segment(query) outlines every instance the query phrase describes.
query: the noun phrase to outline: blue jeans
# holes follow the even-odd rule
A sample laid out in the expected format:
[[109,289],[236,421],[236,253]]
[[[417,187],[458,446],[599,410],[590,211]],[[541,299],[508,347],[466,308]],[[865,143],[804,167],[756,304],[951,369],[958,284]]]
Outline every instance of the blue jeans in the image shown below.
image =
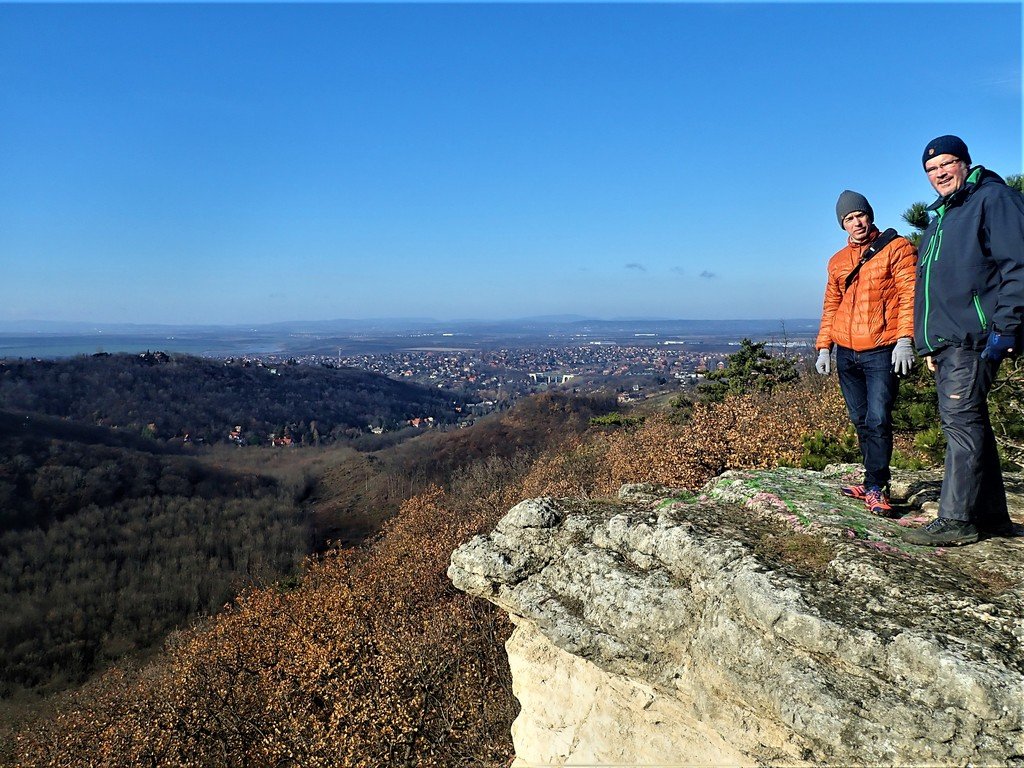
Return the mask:
[[850,418],[856,429],[865,470],[864,485],[886,487],[890,480],[890,462],[892,454],[892,412],[898,389],[898,379],[893,369],[891,358],[894,344],[860,352],[836,345],[836,362],[840,385]]
[[1010,522],[996,441],[990,422],[987,399],[999,364],[980,358],[980,351],[948,346],[932,356],[936,367],[936,385],[941,426],[946,437],[945,471],[939,503],[939,516],[973,523],[983,530],[994,529]]

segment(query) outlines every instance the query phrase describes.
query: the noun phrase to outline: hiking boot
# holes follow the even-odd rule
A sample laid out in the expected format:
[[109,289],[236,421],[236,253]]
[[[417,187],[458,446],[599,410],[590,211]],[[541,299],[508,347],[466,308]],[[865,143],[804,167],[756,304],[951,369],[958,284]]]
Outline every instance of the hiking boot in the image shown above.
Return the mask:
[[908,543],[926,546],[954,546],[973,543],[979,541],[979,531],[971,522],[939,517],[919,528],[901,531],[902,538]]
[[883,489],[877,486],[872,486],[866,490],[864,501],[868,511],[875,515],[883,517],[888,517],[892,511],[888,496]]
[[842,495],[855,499],[864,499],[867,491],[864,485],[851,485],[847,486],[843,486],[839,489]]

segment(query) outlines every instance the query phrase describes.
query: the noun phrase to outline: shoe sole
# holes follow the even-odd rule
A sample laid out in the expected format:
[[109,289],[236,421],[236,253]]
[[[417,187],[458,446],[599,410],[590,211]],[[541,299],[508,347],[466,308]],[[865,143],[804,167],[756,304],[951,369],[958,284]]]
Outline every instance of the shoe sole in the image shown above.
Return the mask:
[[1015,529],[1011,527],[1012,528],[985,530],[987,529],[979,529],[980,535],[984,537],[999,538],[1013,538],[1018,536]]

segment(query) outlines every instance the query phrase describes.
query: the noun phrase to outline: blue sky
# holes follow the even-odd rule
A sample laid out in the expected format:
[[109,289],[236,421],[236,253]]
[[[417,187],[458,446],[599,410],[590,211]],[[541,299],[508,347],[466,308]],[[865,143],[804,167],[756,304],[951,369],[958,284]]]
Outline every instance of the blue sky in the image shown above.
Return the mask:
[[967,141],[974,160],[1005,175],[1022,171],[1021,5],[1017,3],[497,4],[12,4],[0,4],[0,276],[5,287],[0,322],[46,320],[159,323],[241,323],[371,317],[504,318],[570,313],[599,317],[766,318],[818,317],[827,258],[846,242],[834,216],[835,199],[847,187],[868,195],[880,225],[907,229],[898,216],[911,202],[934,199],[919,160],[927,140],[955,132]]

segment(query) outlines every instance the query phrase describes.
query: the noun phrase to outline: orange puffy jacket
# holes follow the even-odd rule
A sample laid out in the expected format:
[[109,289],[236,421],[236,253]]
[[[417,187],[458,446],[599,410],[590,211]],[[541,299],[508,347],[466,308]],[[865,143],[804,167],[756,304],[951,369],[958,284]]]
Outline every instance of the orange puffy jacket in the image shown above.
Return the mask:
[[913,317],[915,272],[917,257],[916,248],[905,238],[897,237],[865,263],[847,291],[846,279],[858,263],[863,252],[880,233],[874,227],[869,242],[859,245],[849,243],[829,260],[822,316],[816,343],[816,349],[829,348],[833,343],[857,351],[863,351],[892,344],[902,337],[913,337]]

